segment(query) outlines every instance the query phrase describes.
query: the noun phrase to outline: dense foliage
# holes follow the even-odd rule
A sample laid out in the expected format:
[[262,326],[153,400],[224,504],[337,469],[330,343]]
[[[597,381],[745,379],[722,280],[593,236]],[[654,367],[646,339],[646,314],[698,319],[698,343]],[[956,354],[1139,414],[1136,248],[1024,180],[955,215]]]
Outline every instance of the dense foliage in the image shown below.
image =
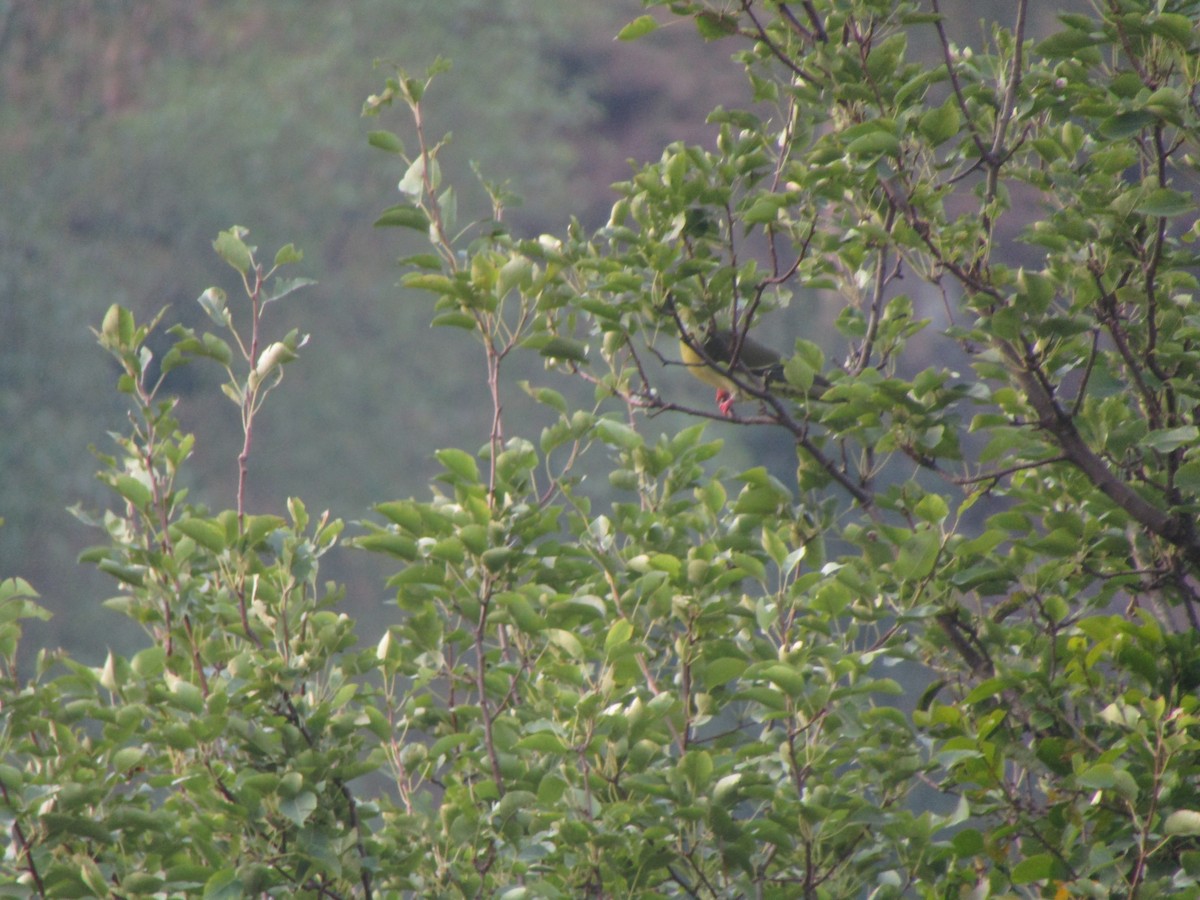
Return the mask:
[[[176,327],[160,364],[146,347],[153,328],[114,306],[97,335],[120,366],[131,419],[101,475],[118,500],[91,519],[107,540],[86,555],[122,586],[110,603],[146,628],[146,648],[93,669],[43,653],[33,679],[19,679],[13,661],[22,617],[38,614],[30,586],[10,579],[0,596],[5,681],[0,800],[12,841],[3,866],[12,891],[40,895],[688,897],[1200,896],[1200,663],[1200,641],[1198,210],[1200,191],[1200,3],[1116,1],[1093,15],[1068,14],[1045,40],[1026,38],[1026,2],[975,47],[954,45],[936,4],[827,0],[720,8],[675,0],[630,23],[620,36],[635,40],[675,15],[691,20],[717,53],[734,45],[753,89],[747,110],[716,109],[716,148],[674,144],[622,185],[606,227],[523,240],[504,225],[504,191],[487,185],[493,216],[464,224],[425,123],[426,77],[399,72],[366,102],[368,115],[408,111],[410,121],[369,139],[395,159],[400,199],[379,220],[429,242],[406,260],[405,284],[435,296],[433,320],[477,342],[492,408],[478,452],[442,448],[431,499],[383,500],[349,543],[395,560],[396,623],[367,650],[318,568],[344,527],[292,500],[287,518],[252,513],[241,481],[235,509],[213,513],[191,502],[178,479],[196,440],[176,422],[170,374],[183,364],[215,363],[242,418],[239,471],[245,480],[258,410],[305,346],[298,331],[271,339],[272,304],[305,285],[278,272],[301,261],[289,245],[267,267],[239,227],[220,234],[214,248],[243,277],[244,304],[210,288],[199,300],[215,331]],[[838,350],[795,336],[777,380],[710,358],[742,395],[731,416],[685,402],[675,383],[679,340],[702,352],[712,327],[763,338],[784,306],[817,303],[817,291],[835,300]],[[703,419],[785,435],[797,452],[794,479],[756,467],[731,475]],[[521,385],[551,417],[539,436],[512,433],[504,414],[510,363],[528,353],[546,360],[545,383]],[[939,65],[912,62],[907,46],[919,34],[941,49]],[[595,404],[574,409],[558,378],[592,384]],[[662,433],[666,412],[698,420]]]

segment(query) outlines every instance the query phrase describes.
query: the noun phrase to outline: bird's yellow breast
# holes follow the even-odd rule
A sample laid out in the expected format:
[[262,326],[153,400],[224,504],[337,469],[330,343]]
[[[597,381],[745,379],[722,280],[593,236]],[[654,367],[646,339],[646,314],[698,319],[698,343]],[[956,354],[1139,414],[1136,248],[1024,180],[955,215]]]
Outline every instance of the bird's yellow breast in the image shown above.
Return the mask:
[[[713,367],[712,363],[706,362],[694,348],[686,341],[680,339],[680,348],[681,360],[690,373],[698,379],[716,389],[734,394],[739,390],[732,380]],[[721,364],[722,360],[713,360],[713,363]]]

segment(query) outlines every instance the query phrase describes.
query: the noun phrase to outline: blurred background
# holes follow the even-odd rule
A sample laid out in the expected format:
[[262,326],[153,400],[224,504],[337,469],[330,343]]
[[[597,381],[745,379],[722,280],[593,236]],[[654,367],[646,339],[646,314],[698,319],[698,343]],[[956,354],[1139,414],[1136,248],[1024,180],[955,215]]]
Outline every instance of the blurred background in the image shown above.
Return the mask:
[[[744,77],[728,56],[745,44],[704,45],[688,20],[668,21],[648,39],[626,44],[613,36],[644,9],[637,0],[359,0],[336,4],[287,0],[9,0],[0,3],[0,518],[0,578],[18,575],[31,581],[55,617],[28,627],[25,650],[61,645],[89,664],[141,642],[133,626],[100,605],[115,589],[109,578],[75,562],[80,549],[103,540],[66,512],[72,504],[94,511],[111,502],[96,481],[89,445],[110,453],[110,431],[123,431],[125,406],[114,388],[118,372],[90,334],[112,302],[132,308],[140,322],[169,306],[164,322],[209,327],[194,299],[212,283],[241,299],[238,277],[210,249],[218,230],[244,224],[264,260],[291,241],[306,255],[288,274],[320,281],[269,310],[267,341],[295,327],[313,337],[256,424],[248,508],[282,514],[288,494],[349,521],[367,517],[372,503],[399,497],[427,498],[435,449],[456,445],[472,451],[486,441],[488,406],[476,346],[457,329],[429,329],[431,299],[397,289],[397,258],[423,249],[413,232],[371,227],[381,210],[399,201],[400,160],[367,147],[366,132],[384,127],[414,146],[405,111],[364,120],[361,105],[399,65],[415,75],[441,55],[454,63],[427,96],[429,137],[454,133],[443,168],[460,193],[460,221],[487,211],[469,162],[524,199],[507,217],[519,237],[562,231],[572,214],[591,230],[605,222],[613,197],[609,186],[674,140],[712,144],[705,116],[715,105],[745,106]],[[215,510],[233,507],[239,439],[236,408],[218,391],[219,370],[202,362],[173,371],[165,388],[181,398],[179,418],[198,439],[188,481],[192,500]],[[366,640],[393,617],[378,560],[339,549],[321,573],[347,585],[346,611],[361,620]],[[765,461],[785,477],[795,460],[786,434],[717,425],[709,431],[734,445],[724,464],[735,469]],[[510,434],[538,413],[514,384],[527,376],[566,390],[531,357],[510,367],[506,403]],[[945,3],[955,36],[977,41],[988,29],[969,0]],[[695,403],[711,400],[707,390],[673,370],[663,376]],[[1051,23],[1055,10],[1040,8],[1033,28]],[[1004,17],[1012,4],[990,4],[987,14]],[[789,310],[796,328],[810,310]],[[809,321],[803,335],[823,340]],[[842,349],[824,340],[830,360]]]

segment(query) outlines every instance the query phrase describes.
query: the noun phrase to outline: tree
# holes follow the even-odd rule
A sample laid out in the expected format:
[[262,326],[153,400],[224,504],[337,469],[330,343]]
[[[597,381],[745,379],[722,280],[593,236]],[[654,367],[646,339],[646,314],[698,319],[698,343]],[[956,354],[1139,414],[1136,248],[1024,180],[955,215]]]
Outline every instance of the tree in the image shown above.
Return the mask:
[[[540,896],[1200,896],[1197,714],[1197,337],[1198,3],[1113,3],[1092,15],[1064,14],[1052,35],[1030,40],[1025,2],[977,48],[953,45],[937,4],[815,0],[799,4],[648,4],[692,20],[705,40],[736,43],[754,92],[751,110],[715,110],[716,150],[674,144],[623,184],[606,227],[522,240],[503,225],[504,192],[488,185],[494,217],[462,227],[422,115],[431,78],[398,73],[365,106],[373,116],[398,103],[412,114],[409,140],[380,129],[370,142],[395,156],[402,198],[379,222],[417,231],[431,246],[407,258],[406,284],[435,295],[433,324],[461,328],[480,346],[493,412],[479,453],[443,448],[432,500],[384,500],[350,543],[399,561],[390,583],[402,615],[371,651],[361,651],[316,567],[342,528],[293,502],[290,519],[193,508],[174,480],[190,449],[150,373],[145,327],[114,307],[99,337],[120,362],[136,417],[105,477],[122,502],[98,519],[110,541],[90,555],[123,586],[116,604],[146,626],[152,642],[134,658],[18,683],[11,665],[0,784],[14,840],[7,871],[42,895],[93,893]],[[238,229],[216,248],[244,276],[255,330],[250,341],[178,329],[164,371],[194,355],[217,360],[245,417],[244,464],[260,399],[303,340],[257,341],[263,301],[298,285],[273,283]],[[835,296],[842,360],[802,335],[769,383],[736,365],[738,335],[757,334],[813,289]],[[743,395],[732,416],[680,401],[670,368],[680,338],[702,354],[710,327],[732,328],[734,362],[723,370]],[[549,384],[522,384],[549,415],[536,443],[505,421],[506,363],[526,351],[595,391],[586,409]],[[704,418],[785,433],[796,449],[795,481],[757,467],[732,475],[718,468],[722,443],[705,438]],[[21,614],[37,614],[26,584],[6,582],[5,651],[11,657]],[[206,292],[201,303],[219,328],[232,330],[223,298]],[[924,35],[940,62],[914,63],[907,48]],[[648,14],[620,34],[633,40],[658,26]]]

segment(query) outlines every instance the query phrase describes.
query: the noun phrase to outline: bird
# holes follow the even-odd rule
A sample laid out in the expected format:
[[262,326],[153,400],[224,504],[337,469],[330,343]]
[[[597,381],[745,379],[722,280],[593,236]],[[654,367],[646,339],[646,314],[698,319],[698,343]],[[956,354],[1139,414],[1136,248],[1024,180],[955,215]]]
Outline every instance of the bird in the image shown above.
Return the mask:
[[[716,389],[716,402],[723,416],[732,416],[732,406],[744,392],[737,382],[761,384],[765,390],[774,382],[785,383],[784,366],[780,354],[746,335],[739,335],[730,329],[714,328],[705,333],[702,341],[695,338],[680,336],[680,351],[683,364],[693,376]],[[828,381],[818,374],[813,383],[822,388],[830,386]]]

